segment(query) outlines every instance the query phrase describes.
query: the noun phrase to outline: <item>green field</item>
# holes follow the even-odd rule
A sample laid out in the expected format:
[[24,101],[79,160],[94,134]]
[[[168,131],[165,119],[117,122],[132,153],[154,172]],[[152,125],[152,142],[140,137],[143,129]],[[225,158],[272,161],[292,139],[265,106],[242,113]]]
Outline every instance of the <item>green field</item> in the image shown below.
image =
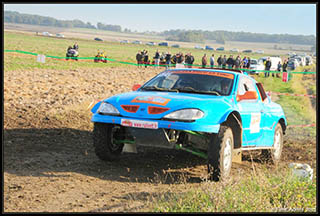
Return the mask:
[[[217,51],[199,50],[191,48],[177,48],[141,45],[129,44],[121,44],[118,42],[100,42],[92,40],[82,39],[76,39],[54,38],[20,33],[4,32],[4,50],[18,50],[47,55],[48,56],[65,57],[67,47],[74,44],[74,42],[78,42],[79,46],[79,58],[88,57],[92,58],[97,54],[98,50],[104,51],[109,59],[131,63],[136,63],[135,57],[137,52],[144,49],[149,50],[149,58],[151,61],[157,49],[161,52],[165,52],[169,51],[173,54],[180,52],[185,54],[191,52],[195,58],[194,65],[200,65],[202,57],[206,52],[207,56],[215,54],[216,60],[219,55],[238,55],[227,51]],[[71,66],[69,62],[60,61],[50,58],[46,58],[46,64],[37,63],[36,61],[24,61],[24,59],[29,58],[35,59],[35,56],[31,56],[25,55],[17,56],[12,60],[9,54],[5,56],[5,70],[14,70],[19,68],[30,69],[35,67],[44,69],[48,68],[61,69],[73,68],[92,67],[102,67],[102,64],[93,64],[93,60],[81,60]],[[103,66],[104,67],[127,67],[127,65],[114,62],[109,62],[111,63]],[[240,54],[242,57],[247,56],[257,59],[268,54]]]

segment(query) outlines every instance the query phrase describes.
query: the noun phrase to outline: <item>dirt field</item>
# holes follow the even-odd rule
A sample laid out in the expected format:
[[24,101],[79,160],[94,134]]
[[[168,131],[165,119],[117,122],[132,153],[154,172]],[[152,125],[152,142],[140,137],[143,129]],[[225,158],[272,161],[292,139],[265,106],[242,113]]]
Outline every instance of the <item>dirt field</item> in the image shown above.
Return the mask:
[[[50,70],[14,71],[4,73],[4,204],[4,212],[120,212],[149,211],[148,206],[156,199],[167,195],[173,192],[178,193],[197,187],[203,182],[207,171],[205,160],[182,151],[161,149],[140,148],[138,154],[124,153],[120,161],[115,163],[103,162],[96,157],[93,150],[91,132],[93,126],[90,121],[91,113],[88,107],[91,102],[122,92],[129,91],[134,84],[138,83],[142,84],[161,70],[151,69],[137,69],[133,67],[129,68],[88,69],[63,71]],[[316,143],[315,138],[305,139],[297,139],[290,134],[285,136],[284,152],[282,166],[286,166],[291,161],[312,163],[312,168],[316,167]],[[239,178],[245,174],[251,172],[253,166],[257,168],[269,166],[258,161],[252,162],[245,154],[243,164],[234,164],[232,174],[235,178]]]

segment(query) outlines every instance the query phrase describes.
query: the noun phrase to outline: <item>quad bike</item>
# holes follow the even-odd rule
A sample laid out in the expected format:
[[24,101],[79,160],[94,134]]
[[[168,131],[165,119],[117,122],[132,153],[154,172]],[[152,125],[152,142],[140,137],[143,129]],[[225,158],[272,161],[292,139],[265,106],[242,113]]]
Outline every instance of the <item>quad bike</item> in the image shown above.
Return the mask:
[[78,61],[78,57],[79,55],[77,50],[73,49],[68,49],[67,53],[66,54],[66,60],[69,60],[69,58],[73,59],[77,61]]
[[105,54],[103,53],[99,53],[95,56],[94,61],[94,62],[98,62],[100,61],[106,63],[107,63],[107,59],[105,58],[107,58]]

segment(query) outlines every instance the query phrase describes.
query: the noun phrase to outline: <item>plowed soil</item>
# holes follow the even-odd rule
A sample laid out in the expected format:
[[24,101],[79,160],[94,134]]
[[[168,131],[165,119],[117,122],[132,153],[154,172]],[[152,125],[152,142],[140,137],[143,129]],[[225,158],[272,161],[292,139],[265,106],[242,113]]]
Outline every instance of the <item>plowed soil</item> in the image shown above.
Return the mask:
[[[148,205],[158,198],[163,197],[173,192],[178,193],[186,191],[198,186],[206,179],[206,160],[183,151],[151,148],[139,148],[137,154],[127,153],[122,154],[120,161],[111,163],[100,161],[96,156],[93,149],[91,132],[94,125],[90,122],[91,114],[89,107],[98,100],[115,94],[130,91],[133,84],[143,83],[163,70],[150,68],[108,68],[61,71],[52,70],[12,71],[4,73],[4,196],[4,212],[139,212],[148,211]],[[314,137],[307,137],[297,138],[288,128],[288,134],[285,138],[282,166],[286,166],[290,162],[307,162],[315,169],[316,163],[316,142]],[[242,164],[233,164],[232,175],[239,178],[253,169],[266,166],[272,169],[272,165],[257,160],[251,161],[249,155],[245,153]]]

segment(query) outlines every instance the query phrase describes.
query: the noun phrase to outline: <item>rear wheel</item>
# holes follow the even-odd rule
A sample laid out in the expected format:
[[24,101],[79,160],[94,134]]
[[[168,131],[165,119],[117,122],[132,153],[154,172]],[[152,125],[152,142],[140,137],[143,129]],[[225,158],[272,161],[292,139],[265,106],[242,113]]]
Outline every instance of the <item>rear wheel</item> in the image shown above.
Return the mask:
[[94,123],[93,136],[93,142],[96,155],[102,160],[107,161],[113,161],[119,158],[120,155],[124,146],[124,144],[117,144],[115,141],[117,136],[119,136],[120,130],[121,129],[114,126],[116,125],[99,123]]
[[208,148],[208,171],[210,179],[214,181],[225,180],[229,177],[231,169],[232,161],[232,153],[234,145],[234,140],[232,131],[230,127],[225,126],[221,126],[218,134],[213,136],[210,141]]
[[272,149],[262,150],[262,154],[265,159],[270,160],[275,164],[278,164],[281,158],[282,151],[283,147],[283,131],[281,126],[279,122],[276,126],[274,134],[274,142],[273,147]]

